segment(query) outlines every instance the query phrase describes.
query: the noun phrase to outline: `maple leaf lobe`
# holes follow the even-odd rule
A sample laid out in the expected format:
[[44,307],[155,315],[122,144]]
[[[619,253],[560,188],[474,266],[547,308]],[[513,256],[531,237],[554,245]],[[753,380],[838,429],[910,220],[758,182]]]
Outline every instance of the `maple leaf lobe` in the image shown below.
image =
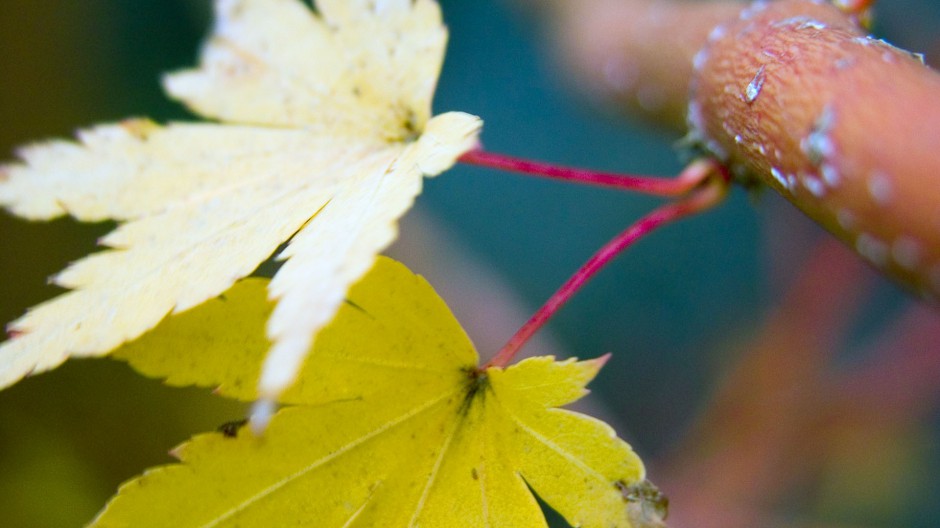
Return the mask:
[[293,378],[315,334],[333,317],[350,285],[369,269],[376,255],[397,237],[397,222],[421,191],[421,177],[439,174],[475,145],[481,124],[477,117],[454,112],[431,117],[430,105],[447,38],[436,3],[427,0],[381,3],[319,0],[316,13],[298,0],[217,0],[215,24],[196,67],[164,78],[167,93],[197,113],[221,123],[172,123],[162,126],[143,118],[81,130],[77,142],[57,141],[32,145],[19,151],[23,163],[1,167],[0,206],[27,219],[42,220],[69,214],[83,221],[117,220],[122,223],[100,242],[110,248],[75,262],[53,280],[72,290],[34,308],[10,326],[22,334],[0,345],[0,389],[28,374],[53,368],[71,356],[99,356],[153,328],[165,315],[189,309],[225,291],[234,281],[251,273],[289,239],[269,294],[278,302],[267,331],[274,345],[262,384],[268,396],[280,393]]

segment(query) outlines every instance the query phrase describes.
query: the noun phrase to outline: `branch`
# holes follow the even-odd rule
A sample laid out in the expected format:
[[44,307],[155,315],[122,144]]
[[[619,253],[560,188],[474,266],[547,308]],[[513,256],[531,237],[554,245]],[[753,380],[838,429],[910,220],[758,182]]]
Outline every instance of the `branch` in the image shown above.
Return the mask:
[[[609,97],[658,121],[680,128],[684,117],[690,128],[689,139],[727,165],[741,183],[765,185],[775,189],[876,267],[924,297],[940,299],[940,177],[940,157],[936,152],[940,130],[940,76],[921,62],[920,57],[867,36],[854,17],[827,3],[804,0],[784,0],[746,5],[734,2],[687,3],[649,0],[582,0],[578,2],[549,1],[543,6],[555,22],[563,55],[588,91]],[[862,10],[869,2],[852,2],[846,7]]]

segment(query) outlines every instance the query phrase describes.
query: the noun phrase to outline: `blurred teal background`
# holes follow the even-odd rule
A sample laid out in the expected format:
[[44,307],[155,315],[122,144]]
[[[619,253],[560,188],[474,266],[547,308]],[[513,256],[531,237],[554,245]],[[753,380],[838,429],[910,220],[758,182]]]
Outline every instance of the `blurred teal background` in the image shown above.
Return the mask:
[[[735,346],[750,338],[786,288],[819,232],[775,196],[751,197],[737,190],[722,208],[657,233],[612,264],[551,322],[548,329],[562,349],[585,358],[613,352],[613,359],[593,387],[621,433],[648,459],[654,460],[681,439],[734,357]],[[75,526],[89,520],[121,483],[151,465],[169,462],[166,451],[188,437],[245,414],[245,410],[196,390],[171,390],[135,375],[122,365],[106,360],[84,360],[24,381],[0,394],[0,527]],[[209,22],[208,0],[3,0],[0,9],[0,149],[7,160],[16,145],[51,137],[71,136],[75,128],[144,114],[160,121],[193,118],[161,94],[159,74],[192,64]],[[462,110],[484,117],[483,143],[489,150],[595,169],[673,175],[683,166],[672,144],[679,138],[626,119],[612,109],[590,105],[578,96],[546,52],[545,35],[509,0],[445,0],[442,7],[452,37],[435,104],[436,111]],[[485,266],[504,279],[532,311],[602,244],[659,202],[651,199],[459,166],[427,184],[417,209],[438,223]],[[0,319],[7,322],[55,292],[44,279],[90,250],[109,225],[81,226],[66,220],[34,226],[0,214]],[[838,512],[858,510],[844,504],[825,510],[825,500],[793,496],[793,510],[803,516],[814,509],[838,525],[933,527],[940,521],[937,436],[928,428],[928,439],[913,450],[914,471],[899,499],[860,517]],[[904,0],[883,4],[877,29],[890,40],[940,60],[940,7],[929,0]],[[908,303],[892,286],[879,280],[873,300],[846,341],[845,361]],[[420,271],[434,251],[404,262]]]

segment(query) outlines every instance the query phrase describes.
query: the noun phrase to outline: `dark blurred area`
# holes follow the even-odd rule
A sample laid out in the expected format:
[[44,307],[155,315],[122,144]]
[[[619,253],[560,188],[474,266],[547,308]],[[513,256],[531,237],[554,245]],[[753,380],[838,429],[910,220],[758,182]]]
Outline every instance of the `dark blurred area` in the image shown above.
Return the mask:
[[[679,489],[693,481],[704,489],[719,481],[738,464],[750,464],[741,474],[768,459],[814,457],[798,475],[779,475],[771,468],[762,474],[775,496],[748,498],[773,511],[776,525],[848,527],[933,527],[940,523],[940,440],[935,402],[940,383],[878,383],[843,373],[876,361],[870,380],[894,380],[893,349],[911,352],[912,379],[931,370],[929,351],[938,352],[936,313],[919,309],[899,290],[860,266],[836,264],[855,257],[818,247],[826,235],[775,196],[736,191],[721,208],[658,232],[615,261],[557,315],[528,353],[560,350],[584,358],[612,352],[614,357],[593,385],[595,409],[648,460],[652,481],[660,470],[688,502],[724,499]],[[487,358],[596,249],[659,202],[648,198],[460,166],[429,182],[392,253],[439,287]],[[136,375],[126,365],[106,360],[76,360],[0,392],[0,527],[77,526],[89,521],[123,482],[150,466],[172,462],[166,452],[188,437],[244,415],[246,409],[199,390],[170,389]],[[4,160],[12,158],[17,145],[54,137],[71,137],[77,128],[139,115],[165,121],[195,118],[161,94],[160,74],[192,64],[209,23],[209,0],[4,0],[0,5],[0,151]],[[508,0],[442,0],[451,39],[434,110],[462,110],[484,117],[484,146],[494,151],[594,169],[669,176],[683,168],[672,136],[580,96],[548,52],[550,39],[520,5]],[[0,213],[0,320],[8,321],[57,292],[45,279],[88,251],[110,227],[62,221],[32,225]],[[899,0],[879,6],[876,33],[898,44],[940,60],[940,5],[930,0]],[[755,438],[736,435],[736,423],[798,434],[781,452],[744,450]],[[822,296],[828,272],[853,280],[824,297],[790,295],[801,287]],[[820,318],[810,322],[786,315],[802,306],[819,308]],[[757,508],[728,496],[715,510]],[[792,406],[780,402],[794,391],[811,396]],[[819,401],[842,396],[855,402],[837,402],[820,413]],[[729,402],[759,403],[746,412],[728,408]],[[700,524],[682,515],[680,527]],[[877,405],[897,395],[896,407]],[[908,409],[920,404],[901,420],[897,409]],[[789,341],[796,332],[808,340]]]

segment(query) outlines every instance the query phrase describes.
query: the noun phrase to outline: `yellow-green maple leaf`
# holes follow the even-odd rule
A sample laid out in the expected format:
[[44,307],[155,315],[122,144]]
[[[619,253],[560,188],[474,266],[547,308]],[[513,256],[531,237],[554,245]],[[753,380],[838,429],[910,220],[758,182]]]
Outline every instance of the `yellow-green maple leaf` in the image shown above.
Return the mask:
[[[156,526],[477,527],[545,527],[544,519],[530,488],[576,527],[655,527],[657,507],[644,492],[644,466],[633,451],[605,423],[558,407],[582,397],[604,360],[555,362],[551,357],[533,357],[513,366],[477,372],[477,353],[457,322],[429,285],[399,264],[381,257],[371,272],[350,291],[349,298],[317,340],[297,384],[283,396],[298,405],[279,411],[262,438],[249,432],[203,434],[174,451],[183,463],[154,469],[126,484],[100,515],[93,526]],[[252,378],[265,348],[258,338],[263,318],[263,280],[254,279],[238,283],[225,297],[169,319],[152,332],[115,353],[146,374],[170,378],[176,384],[221,385],[219,392],[248,401],[256,396]],[[211,342],[209,355],[192,354],[192,363],[173,358],[187,343],[198,349]]]
[[53,368],[70,356],[99,356],[154,327],[166,314],[181,312],[219,294],[252,271],[288,239],[290,244],[278,257],[286,261],[269,284],[269,296],[278,301],[266,327],[273,344],[260,386],[271,397],[290,383],[315,333],[332,318],[349,286],[368,270],[377,254],[395,238],[397,221],[421,190],[422,175],[438,175],[475,144],[481,123],[475,116],[454,112],[431,117],[430,105],[447,37],[434,0],[318,0],[315,12],[298,0],[216,0],[216,25],[203,50],[200,68],[167,77],[166,91],[202,115],[225,123],[173,123],[163,126],[141,119],[80,131],[79,142],[46,142],[20,150],[21,164],[0,166],[0,206],[33,221],[69,215],[86,222],[112,218],[122,223],[100,242],[109,249],[79,260],[54,278],[55,283],[72,290],[36,307],[10,325],[15,337],[0,345],[0,389],[29,373]]

